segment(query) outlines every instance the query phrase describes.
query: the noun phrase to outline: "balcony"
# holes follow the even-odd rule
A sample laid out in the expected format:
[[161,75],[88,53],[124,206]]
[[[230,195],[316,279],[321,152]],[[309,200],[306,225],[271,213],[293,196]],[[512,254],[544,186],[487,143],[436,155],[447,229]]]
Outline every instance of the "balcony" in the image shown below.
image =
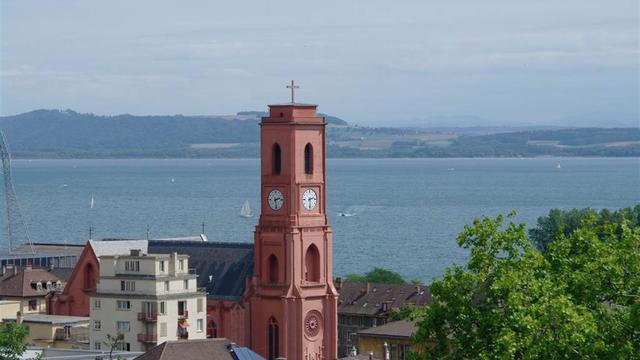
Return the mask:
[[157,335],[153,334],[147,334],[141,333],[139,334],[138,335],[138,340],[139,342],[148,343],[157,343]]
[[185,310],[185,311],[181,312],[183,313],[178,313],[178,318],[181,319],[188,319],[188,316],[189,312]]
[[156,322],[157,320],[157,313],[143,312],[139,312],[138,315],[138,320],[141,321],[152,322]]

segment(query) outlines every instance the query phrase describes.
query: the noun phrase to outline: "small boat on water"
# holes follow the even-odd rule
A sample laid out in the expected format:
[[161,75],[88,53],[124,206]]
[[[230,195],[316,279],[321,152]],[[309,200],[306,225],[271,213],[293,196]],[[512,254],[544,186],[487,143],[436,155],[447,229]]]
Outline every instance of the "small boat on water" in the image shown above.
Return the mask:
[[337,214],[342,217],[350,217],[355,215],[351,213],[341,212]]
[[559,163],[558,162],[556,168],[559,169],[561,169],[561,164]]
[[249,218],[253,217],[253,216],[248,199],[243,205],[240,212],[240,216],[245,218]]

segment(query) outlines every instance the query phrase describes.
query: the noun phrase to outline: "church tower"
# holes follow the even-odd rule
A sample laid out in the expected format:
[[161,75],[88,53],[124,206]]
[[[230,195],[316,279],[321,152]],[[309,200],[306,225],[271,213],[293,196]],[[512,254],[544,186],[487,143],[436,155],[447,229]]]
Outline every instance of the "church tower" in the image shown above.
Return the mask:
[[291,83],[292,103],[269,105],[269,116],[261,118],[261,215],[255,231],[254,248],[255,264],[251,305],[251,348],[270,360],[280,357],[290,360],[333,360],[337,358],[337,293],[332,280],[332,232],[328,222],[326,209],[325,162],[325,120],[316,113],[317,105],[295,103],[293,97],[295,85]]

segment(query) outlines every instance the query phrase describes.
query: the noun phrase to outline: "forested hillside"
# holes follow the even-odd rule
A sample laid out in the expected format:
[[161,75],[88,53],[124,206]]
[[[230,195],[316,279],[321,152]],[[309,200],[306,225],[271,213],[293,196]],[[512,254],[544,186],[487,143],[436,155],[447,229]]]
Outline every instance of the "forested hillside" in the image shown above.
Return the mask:
[[[136,116],[132,115],[104,116],[78,113],[70,110],[39,110],[17,115],[0,118],[0,127],[5,133],[14,157],[33,158],[53,158],[182,157],[258,157],[259,121],[264,112],[246,111],[228,116],[188,116],[178,115],[156,116]],[[329,157],[512,157],[555,156],[640,156],[640,128],[500,129],[459,128],[437,129],[350,126],[345,120],[324,114],[330,125],[327,132],[327,152]]]

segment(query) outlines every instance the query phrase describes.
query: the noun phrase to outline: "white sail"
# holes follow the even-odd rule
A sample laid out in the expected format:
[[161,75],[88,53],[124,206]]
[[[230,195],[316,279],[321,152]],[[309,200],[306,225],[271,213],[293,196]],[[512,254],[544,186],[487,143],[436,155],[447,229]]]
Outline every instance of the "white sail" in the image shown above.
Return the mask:
[[240,212],[240,216],[248,218],[253,216],[248,199],[243,205]]
[[94,207],[94,198],[92,194],[90,204],[90,209],[93,209]]

